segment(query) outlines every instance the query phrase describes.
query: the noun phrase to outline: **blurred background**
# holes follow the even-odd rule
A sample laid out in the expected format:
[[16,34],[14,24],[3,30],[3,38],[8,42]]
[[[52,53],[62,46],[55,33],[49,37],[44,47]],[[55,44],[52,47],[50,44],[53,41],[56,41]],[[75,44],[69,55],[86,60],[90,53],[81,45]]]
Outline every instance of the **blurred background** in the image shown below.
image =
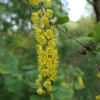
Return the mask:
[[[31,14],[32,10],[28,4],[28,0],[0,0],[0,100],[34,100],[95,100],[95,96],[100,94],[100,83],[99,79],[97,79],[96,75],[98,71],[95,66],[95,62],[92,58],[90,54],[84,55],[78,54],[78,50],[82,48],[82,46],[67,36],[65,35],[59,36],[58,39],[57,46],[59,54],[59,58],[60,64],[58,70],[58,79],[54,82],[52,82],[52,85],[53,89],[52,93],[47,93],[41,96],[40,96],[36,93],[36,89],[38,88],[35,83],[35,81],[38,75],[37,67],[38,67],[37,63],[36,44],[37,43],[34,37],[33,24],[31,21]],[[93,31],[94,28],[96,24],[100,19],[100,0],[52,0],[56,5],[62,13],[68,14],[70,20],[66,25],[68,28],[68,33],[72,34],[77,39],[83,43],[86,43],[88,40],[87,36],[89,32]],[[35,9],[37,8],[32,8]]]

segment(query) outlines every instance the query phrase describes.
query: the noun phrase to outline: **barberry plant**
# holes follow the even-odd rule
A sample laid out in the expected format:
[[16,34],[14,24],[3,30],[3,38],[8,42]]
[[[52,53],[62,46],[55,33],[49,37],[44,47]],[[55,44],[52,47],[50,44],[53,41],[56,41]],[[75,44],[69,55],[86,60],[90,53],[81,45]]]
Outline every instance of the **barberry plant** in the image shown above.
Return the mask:
[[[100,70],[99,64],[99,60],[97,58],[98,53],[100,50],[99,46],[98,46],[100,39],[100,22],[97,24],[95,29],[94,32],[89,33],[88,36],[88,37],[92,38],[87,42],[89,43],[84,44],[79,41],[75,38],[66,32],[68,32],[68,31],[66,27],[65,23],[69,21],[69,19],[67,15],[63,14],[61,14],[57,8],[52,5],[51,7],[51,0],[29,0],[30,5],[33,6],[39,5],[38,9],[36,11],[32,12],[31,18],[33,23],[34,23],[34,27],[35,37],[37,41],[38,42],[36,48],[37,46],[38,62],[38,71],[41,73],[37,76],[39,77],[36,80],[36,84],[40,87],[37,89],[37,93],[41,95],[41,94],[45,93],[45,91],[51,92],[52,90],[52,81],[55,81],[57,77],[57,69],[59,65],[58,56],[58,51],[56,47],[56,41],[57,43],[55,32],[55,28],[59,29],[61,31],[69,36],[77,42],[83,46],[83,48],[82,50],[78,50],[78,52],[84,55],[85,55],[88,53],[86,52],[91,53],[91,54],[94,58],[96,62],[96,67],[97,65],[98,70]],[[85,87],[83,83],[81,75],[78,75],[78,80],[81,86],[84,87]],[[96,96],[96,100],[98,100],[100,99],[100,95],[98,96]],[[100,71],[96,76],[100,78]],[[53,10],[50,8],[54,7]],[[58,25],[59,23],[59,27]],[[86,50],[83,50],[84,49]]]

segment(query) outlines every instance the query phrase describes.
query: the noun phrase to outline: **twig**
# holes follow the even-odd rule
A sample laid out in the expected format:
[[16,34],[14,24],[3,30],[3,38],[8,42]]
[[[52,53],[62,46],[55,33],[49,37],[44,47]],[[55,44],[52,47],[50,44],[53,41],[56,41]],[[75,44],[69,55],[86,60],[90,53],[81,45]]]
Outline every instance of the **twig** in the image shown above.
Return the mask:
[[42,14],[43,16],[44,14],[43,7],[42,6],[42,2],[40,2],[40,7]]
[[86,48],[84,44],[79,41],[71,35],[63,30],[57,25],[55,25],[56,27],[57,28],[70,37],[80,44],[85,48]]

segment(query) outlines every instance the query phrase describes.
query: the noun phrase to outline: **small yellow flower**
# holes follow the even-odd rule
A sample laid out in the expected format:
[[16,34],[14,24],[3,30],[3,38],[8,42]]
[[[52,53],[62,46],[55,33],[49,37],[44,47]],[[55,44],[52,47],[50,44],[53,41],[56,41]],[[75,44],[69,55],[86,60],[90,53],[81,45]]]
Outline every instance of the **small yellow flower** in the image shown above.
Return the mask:
[[40,96],[41,95],[46,92],[41,88],[39,88],[38,90],[37,88],[37,92]]
[[43,73],[43,76],[47,76],[48,74],[47,70],[46,69],[42,69],[41,72],[42,75]]
[[46,58],[44,61],[44,62],[47,68],[48,67],[52,65],[52,59],[50,58]]
[[50,7],[50,0],[45,0],[44,3],[45,7]]
[[46,25],[49,24],[49,21],[47,17],[42,17],[40,20],[40,24],[42,25]]
[[47,41],[44,36],[39,36],[36,38],[39,43],[42,44],[46,44]]
[[54,53],[54,49],[50,47],[48,47],[46,48],[46,52],[48,55],[52,55]]
[[48,86],[47,89],[48,92],[51,92],[52,91],[52,87],[50,86]]
[[33,5],[37,5],[40,1],[41,3],[41,0],[29,0],[30,5],[35,6]]
[[51,9],[47,9],[47,10],[44,14],[46,17],[51,18],[52,18],[53,14],[53,11]]
[[37,78],[36,80],[36,85],[41,86],[41,84],[39,80]]
[[37,12],[33,12],[31,18],[34,23],[38,21],[39,19],[38,13]]
[[44,34],[48,39],[53,38],[54,38],[54,34],[52,30],[48,29],[45,33],[44,31]]
[[52,39],[48,42],[48,46],[52,47],[52,48],[56,46],[56,39]]
[[50,29],[53,31],[55,30],[55,25],[52,25]]
[[44,82],[43,85],[46,89],[47,87],[50,86],[51,86],[51,82],[47,80],[47,81]]
[[57,77],[57,74],[55,70],[54,75],[53,73],[50,77],[50,80],[54,81]]
[[38,75],[38,79],[41,81],[43,78],[44,77],[40,74]]

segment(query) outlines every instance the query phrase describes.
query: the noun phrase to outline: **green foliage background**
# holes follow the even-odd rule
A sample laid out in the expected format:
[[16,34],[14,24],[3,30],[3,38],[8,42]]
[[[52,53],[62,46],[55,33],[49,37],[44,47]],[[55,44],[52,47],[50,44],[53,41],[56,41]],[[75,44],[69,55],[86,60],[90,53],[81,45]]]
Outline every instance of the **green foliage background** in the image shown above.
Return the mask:
[[[0,100],[7,100],[5,99],[12,100],[51,100],[50,93],[43,94],[45,95],[40,96],[36,93],[36,89],[38,88],[35,83],[35,81],[39,73],[37,69],[38,65],[37,66],[37,61],[36,46],[35,48],[36,42],[34,35],[33,26],[31,22],[31,12],[30,7],[23,2],[21,1],[12,0],[4,1],[1,0],[0,3],[0,34],[1,34],[0,39],[1,39],[0,44]],[[96,75],[98,71],[95,67],[95,62],[89,53],[85,56],[81,55],[77,52],[77,50],[83,47],[81,46],[73,40],[71,39],[60,31],[57,31],[57,36],[59,33],[57,48],[58,46],[60,65],[58,71],[58,79],[54,82],[52,82],[53,91],[52,92],[54,100],[94,100],[96,95],[100,94],[100,82],[96,77]],[[55,0],[55,4],[59,7],[54,9],[55,13],[55,14],[58,19],[55,23],[64,25],[60,25],[66,32],[68,26],[68,32],[74,36],[83,43],[86,43],[92,39],[86,36],[93,30],[95,26],[95,22],[93,18],[90,17],[81,19],[75,23],[71,22],[66,24],[63,24],[68,21],[68,15],[64,15],[68,12],[63,11],[62,4],[59,0],[56,2]],[[82,88],[78,82],[77,77],[80,73],[83,77],[85,88]],[[69,87],[63,87],[61,82],[65,82],[68,86]],[[98,36],[95,36],[97,40],[100,33],[100,31],[98,31]],[[34,6],[32,10],[36,9]],[[61,10],[64,14],[60,13]],[[94,35],[90,35],[91,38]],[[25,1],[28,2],[28,0]],[[64,26],[67,25],[66,27]]]

